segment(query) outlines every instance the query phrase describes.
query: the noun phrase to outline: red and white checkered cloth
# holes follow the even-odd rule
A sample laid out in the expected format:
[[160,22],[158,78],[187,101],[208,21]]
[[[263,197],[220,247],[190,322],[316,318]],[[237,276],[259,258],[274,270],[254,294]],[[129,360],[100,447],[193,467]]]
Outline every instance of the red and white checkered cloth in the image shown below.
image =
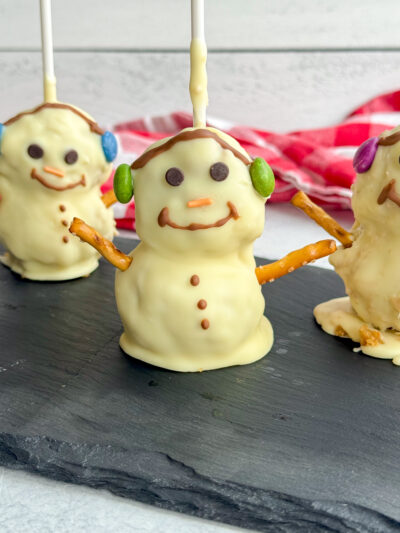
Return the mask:
[[[210,120],[209,125],[221,129],[238,140],[243,147],[252,157],[261,156],[271,165],[276,177],[276,188],[269,202],[287,202],[298,189],[303,190],[319,203],[345,209],[350,208],[351,193],[350,187],[356,177],[352,165],[352,158],[357,147],[367,139],[400,124],[400,90],[374,98],[347,116],[343,122],[331,127],[280,134],[218,120]],[[120,150],[116,164],[130,163],[157,139],[176,134],[182,129],[192,125],[192,116],[183,112],[176,112],[169,115],[156,117],[148,117],[116,125],[114,131],[119,141]],[[118,227],[133,230],[135,226],[135,218],[134,201],[127,205],[116,204],[114,209]],[[104,192],[112,188],[112,176],[103,187]]]

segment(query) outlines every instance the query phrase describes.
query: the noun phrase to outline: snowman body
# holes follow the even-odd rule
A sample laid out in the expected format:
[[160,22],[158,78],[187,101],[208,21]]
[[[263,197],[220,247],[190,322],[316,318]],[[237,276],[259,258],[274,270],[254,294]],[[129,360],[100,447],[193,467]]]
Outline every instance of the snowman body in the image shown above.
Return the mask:
[[3,198],[0,207],[0,240],[7,250],[0,261],[23,277],[36,280],[66,280],[88,275],[97,268],[99,255],[92,247],[72,237],[68,230],[74,216],[83,218],[100,229],[109,239],[113,239],[114,229],[113,211],[106,208],[101,199],[100,191],[96,188],[77,195],[66,190],[62,196],[57,192],[37,190],[28,192],[21,188],[10,186],[9,180],[3,180],[0,175],[0,190]]
[[162,256],[142,242],[132,254],[133,262],[128,271],[116,273],[116,297],[119,311],[124,327],[124,332],[121,338],[121,346],[125,352],[156,366],[182,371],[201,371],[233,365],[250,363],[264,356],[271,346],[273,340],[272,327],[263,313],[265,302],[254,272],[255,262],[250,249],[235,253],[210,258],[198,256],[184,257],[180,255]]
[[106,161],[101,144],[101,135],[90,128],[96,123],[74,107],[48,107],[41,107],[26,113],[7,122],[1,140],[0,169],[0,241],[8,250],[1,260],[14,271],[27,278],[37,280],[63,280],[89,275],[98,265],[99,254],[92,247],[71,237],[68,228],[74,216],[83,218],[98,228],[108,239],[113,237],[115,225],[111,208],[107,209],[101,199],[100,187],[111,173],[111,164]]
[[342,249],[337,251],[331,261],[336,271],[343,280],[352,306],[356,313],[364,322],[382,330],[390,328],[400,330],[400,241],[399,237],[390,239],[390,245],[374,232],[363,232],[350,249]]
[[367,146],[376,146],[372,156],[365,157],[365,145],[360,146],[356,160],[370,165],[359,173],[353,186],[352,206],[355,218],[355,223],[352,230],[354,240],[351,247],[338,249],[330,258],[331,263],[344,282],[348,297],[334,299],[320,304],[314,310],[314,316],[324,331],[330,334],[350,338],[355,342],[360,343],[360,348],[363,353],[378,358],[391,359],[395,365],[400,365],[400,231],[400,127],[382,134],[380,138],[367,141]]
[[249,172],[250,158],[235,140],[219,131],[210,128],[199,131],[190,128],[173,138],[156,143],[132,165],[136,208],[136,228],[142,242],[132,253],[132,262],[128,270],[116,273],[116,300],[124,328],[120,343],[126,354],[158,366],[179,371],[199,371],[250,363],[262,357],[270,350],[273,340],[272,326],[263,314],[265,303],[255,272],[255,261],[252,253],[253,241],[262,233],[265,214],[265,199],[253,188]]
[[[371,167],[368,171],[357,175],[353,188],[352,206],[356,222],[353,229],[354,243],[350,248],[340,249],[330,256],[330,261],[343,280],[353,309],[363,321],[381,330],[392,328],[400,331],[400,205],[388,198],[383,201],[379,200],[383,189],[393,181],[393,190],[400,194],[400,141],[390,146],[379,147]],[[396,133],[399,128],[391,131]]]

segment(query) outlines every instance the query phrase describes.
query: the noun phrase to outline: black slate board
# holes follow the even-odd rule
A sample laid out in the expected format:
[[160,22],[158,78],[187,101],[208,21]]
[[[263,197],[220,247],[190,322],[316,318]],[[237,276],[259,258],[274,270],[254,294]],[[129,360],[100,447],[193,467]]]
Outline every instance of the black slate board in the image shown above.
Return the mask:
[[[343,294],[342,282],[333,272],[307,267],[262,288],[267,300],[266,312],[275,330],[275,344],[269,356],[252,365],[196,374],[181,374],[154,368],[125,356],[117,344],[121,328],[113,297],[114,268],[104,262],[89,279],[60,283],[25,282],[5,268],[0,267],[0,465],[31,471],[59,480],[108,489],[113,493],[165,508],[262,531],[360,531],[364,532],[397,531],[400,526],[400,369],[387,362],[352,353],[350,342],[325,335],[313,321],[312,308],[318,302]],[[134,243],[120,239],[117,244],[127,252]]]

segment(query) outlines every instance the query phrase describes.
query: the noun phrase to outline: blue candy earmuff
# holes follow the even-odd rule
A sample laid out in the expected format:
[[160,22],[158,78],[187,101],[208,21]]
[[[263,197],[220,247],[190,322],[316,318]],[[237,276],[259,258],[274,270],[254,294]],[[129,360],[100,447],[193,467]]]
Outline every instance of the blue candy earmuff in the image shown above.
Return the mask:
[[[116,138],[112,132],[106,131],[101,137],[101,141],[103,152],[107,161],[107,162],[111,162],[115,159],[118,150],[118,146]],[[0,134],[1,136],[1,129]]]
[[4,133],[5,127],[1,122],[0,124],[0,156],[1,154],[1,141],[3,133]]

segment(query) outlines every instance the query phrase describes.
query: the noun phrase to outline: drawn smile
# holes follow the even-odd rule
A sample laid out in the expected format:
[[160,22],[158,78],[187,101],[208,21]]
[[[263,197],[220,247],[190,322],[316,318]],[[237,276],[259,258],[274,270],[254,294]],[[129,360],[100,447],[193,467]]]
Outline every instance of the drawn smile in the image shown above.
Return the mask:
[[165,227],[167,225],[175,229],[177,229],[193,231],[212,228],[216,227],[220,227],[224,225],[231,219],[238,219],[239,215],[236,208],[232,202],[228,201],[227,205],[229,209],[229,214],[225,217],[211,224],[206,224],[192,223],[186,226],[179,225],[170,220],[169,213],[169,207],[164,207],[160,212],[158,219],[158,223],[161,227]]
[[384,203],[387,199],[389,199],[395,203],[400,207],[400,195],[397,193],[395,185],[395,180],[393,179],[385,186],[384,186],[380,193],[376,202],[380,205]]
[[58,191],[63,191],[65,190],[72,189],[80,185],[85,186],[86,184],[85,176],[86,175],[82,174],[81,180],[75,183],[72,183],[65,186],[56,186],[47,182],[43,177],[38,174],[35,168],[33,168],[31,172],[31,179],[35,179],[41,183],[41,184],[47,188],[52,189]]

